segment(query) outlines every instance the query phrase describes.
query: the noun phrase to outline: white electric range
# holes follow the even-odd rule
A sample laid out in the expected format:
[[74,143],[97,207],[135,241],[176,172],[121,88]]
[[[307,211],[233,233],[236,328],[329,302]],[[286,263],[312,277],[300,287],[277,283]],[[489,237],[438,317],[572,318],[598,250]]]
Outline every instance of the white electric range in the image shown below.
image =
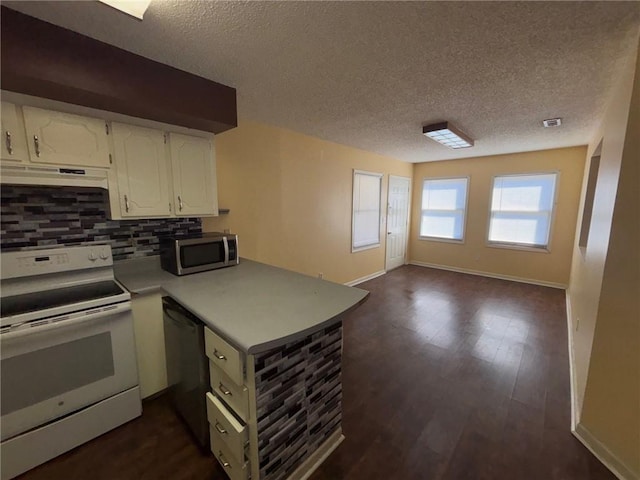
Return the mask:
[[0,344],[1,480],[10,479],[140,415],[141,411],[130,295],[114,278],[111,248],[107,245],[53,248],[42,250],[2,253],[0,257]]

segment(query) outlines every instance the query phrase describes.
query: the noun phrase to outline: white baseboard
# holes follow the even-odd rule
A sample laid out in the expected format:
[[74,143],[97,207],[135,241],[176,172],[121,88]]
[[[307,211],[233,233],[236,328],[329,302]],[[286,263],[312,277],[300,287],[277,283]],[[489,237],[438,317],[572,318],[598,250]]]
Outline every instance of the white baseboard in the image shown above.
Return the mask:
[[288,477],[288,480],[307,480],[315,471],[341,443],[346,438],[342,434],[342,430],[340,426],[331,436]]
[[568,341],[569,366],[570,370],[570,391],[571,413],[571,423],[570,427],[572,432],[574,432],[579,421],[579,415],[580,413],[577,402],[577,390],[575,370],[575,361],[573,335],[573,329],[571,303],[569,291],[568,289],[566,292],[566,311],[567,319]]
[[640,480],[640,474],[634,472],[628,467],[603,444],[583,425],[578,423],[575,430],[572,432],[574,436],[620,480]]
[[362,277],[356,279],[349,282],[344,283],[344,285],[349,286],[355,286],[359,284],[378,277],[383,275],[387,272],[385,270],[381,270],[372,274]]
[[492,278],[537,285],[561,289],[566,289],[568,285],[559,283],[524,278],[506,275],[497,274],[489,272],[479,271],[463,268],[417,261],[410,261],[409,264],[419,266],[468,274]]
[[567,289],[566,296],[567,320],[570,376],[571,414],[571,432],[586,448],[620,480],[640,480],[640,475],[635,473],[622,462],[583,425],[580,422],[580,415],[579,406],[577,402],[577,389],[575,373],[575,364],[571,302],[569,292]]

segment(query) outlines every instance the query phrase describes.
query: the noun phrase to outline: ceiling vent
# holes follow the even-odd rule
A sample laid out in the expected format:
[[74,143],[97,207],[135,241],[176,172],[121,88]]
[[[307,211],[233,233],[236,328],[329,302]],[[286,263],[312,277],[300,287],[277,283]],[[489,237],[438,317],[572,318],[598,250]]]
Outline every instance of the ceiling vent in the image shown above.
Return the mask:
[[554,118],[550,119],[547,119],[542,121],[543,125],[545,128],[554,127],[560,126],[562,123],[562,119],[560,118]]

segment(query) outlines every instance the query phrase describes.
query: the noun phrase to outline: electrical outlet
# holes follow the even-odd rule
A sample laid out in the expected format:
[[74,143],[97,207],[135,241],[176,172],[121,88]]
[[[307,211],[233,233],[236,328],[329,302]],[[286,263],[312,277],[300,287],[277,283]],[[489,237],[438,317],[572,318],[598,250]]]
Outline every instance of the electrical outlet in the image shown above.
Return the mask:
[[318,278],[321,279],[323,279],[323,273],[321,272],[318,273]]

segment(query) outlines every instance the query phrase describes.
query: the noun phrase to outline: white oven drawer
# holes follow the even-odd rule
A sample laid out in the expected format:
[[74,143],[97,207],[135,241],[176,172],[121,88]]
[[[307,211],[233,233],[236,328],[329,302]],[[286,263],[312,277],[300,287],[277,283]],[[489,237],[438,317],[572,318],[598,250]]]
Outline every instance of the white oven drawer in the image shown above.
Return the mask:
[[210,360],[210,381],[212,391],[228,405],[240,418],[246,422],[248,421],[248,390],[246,386],[235,384],[232,380],[223,370],[219,368]]
[[235,348],[208,328],[205,327],[205,351],[211,362],[220,368],[238,385],[242,385],[244,381],[243,355]]
[[214,455],[224,470],[231,480],[247,480],[249,475],[249,466],[248,462],[241,462],[235,459],[227,444],[225,442],[221,442],[219,436],[212,425],[210,425],[210,430],[211,450]]
[[135,344],[130,303],[127,302],[104,312],[93,313],[83,312],[68,315],[67,319],[0,335],[0,349],[2,365],[0,380],[2,441],[16,435],[133,387],[138,384]]
[[220,400],[214,397],[210,392],[206,394],[207,400],[207,417],[211,428],[216,437],[222,442],[226,443],[232,454],[238,462],[244,462],[244,454],[245,446],[248,437],[246,425],[241,424],[227,409]]

